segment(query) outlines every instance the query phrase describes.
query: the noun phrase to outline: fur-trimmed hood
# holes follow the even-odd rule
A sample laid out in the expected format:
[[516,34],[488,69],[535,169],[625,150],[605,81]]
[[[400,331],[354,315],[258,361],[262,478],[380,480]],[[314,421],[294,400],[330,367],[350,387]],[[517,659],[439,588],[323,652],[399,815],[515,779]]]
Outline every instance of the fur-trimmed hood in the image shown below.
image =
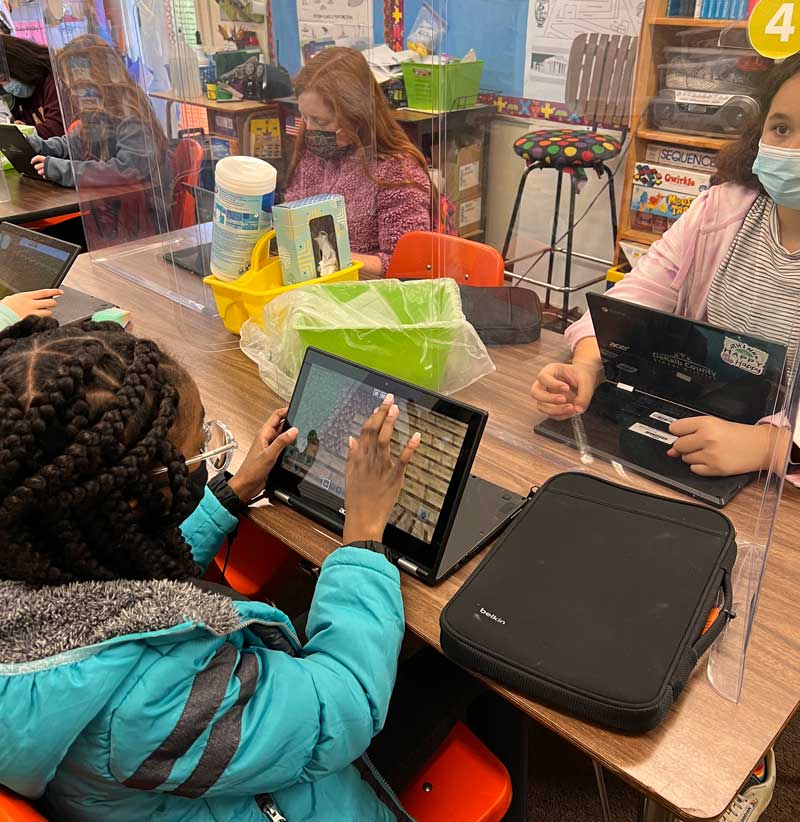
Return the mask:
[[85,656],[88,649],[113,640],[167,630],[188,623],[203,625],[215,634],[228,634],[240,626],[241,618],[230,599],[204,591],[192,584],[160,580],[142,581],[117,580],[110,582],[87,582],[56,586],[32,587],[21,583],[0,582],[0,671],[8,664],[32,663],[76,651]]

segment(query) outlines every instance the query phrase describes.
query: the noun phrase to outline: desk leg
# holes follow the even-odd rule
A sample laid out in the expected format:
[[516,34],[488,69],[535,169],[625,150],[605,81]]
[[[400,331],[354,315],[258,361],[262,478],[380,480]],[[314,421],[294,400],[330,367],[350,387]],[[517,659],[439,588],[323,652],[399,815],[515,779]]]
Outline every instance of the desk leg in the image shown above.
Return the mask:
[[611,822],[611,815],[609,802],[603,767],[596,761],[592,759],[601,807],[603,822]]
[[511,805],[502,822],[541,822],[528,817],[529,736],[527,718],[507,701],[494,694],[488,694],[479,700],[470,714],[470,724],[489,748],[501,761],[508,771],[511,778],[513,795]]
[[653,800],[647,797],[642,797],[641,805],[638,813],[637,822],[677,822],[673,813],[660,806]]

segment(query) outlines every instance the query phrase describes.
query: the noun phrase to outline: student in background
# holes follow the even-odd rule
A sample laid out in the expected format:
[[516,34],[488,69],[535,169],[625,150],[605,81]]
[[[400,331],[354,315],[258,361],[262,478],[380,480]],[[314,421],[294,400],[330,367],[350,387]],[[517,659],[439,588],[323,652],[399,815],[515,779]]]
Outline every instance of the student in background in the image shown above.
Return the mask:
[[408,231],[431,229],[431,186],[425,159],[394,120],[387,102],[365,58],[354,49],[331,47],[314,56],[299,73],[295,85],[302,122],[289,172],[285,200],[290,201],[321,194],[341,194],[345,199],[351,247],[354,259],[362,262],[366,273],[377,275],[384,273],[399,238]]
[[[35,126],[38,136],[44,139],[63,135],[65,131],[48,49],[36,43],[5,34],[0,34],[0,54],[4,53],[8,72],[8,76],[0,76],[0,83],[4,92],[13,96],[14,101],[10,111],[16,123]],[[0,61],[0,75],[4,69]]]
[[[689,209],[610,292],[612,296],[743,333],[753,333],[787,345],[790,366],[796,361],[800,331],[800,61],[799,54],[765,71],[758,97],[761,115],[740,138],[718,154],[716,184],[698,197]],[[668,453],[690,465],[692,471],[703,476],[733,475],[768,468],[776,438],[783,437],[787,446],[791,433],[787,428],[767,424],[748,426],[706,416],[675,421],[669,429],[678,438]],[[541,370],[531,390],[540,412],[561,420],[586,410],[604,373],[589,312],[565,332],[574,354],[571,364],[552,363]]]
[[0,699],[4,732],[0,761],[0,783],[32,798],[43,795],[48,818],[63,820],[262,821],[266,819],[395,821],[352,765],[385,722],[405,624],[398,571],[373,545],[380,539],[420,437],[415,435],[395,460],[388,446],[398,411],[390,395],[351,441],[347,472],[345,544],[323,563],[301,644],[288,617],[271,605],[213,591],[199,579],[251,500],[263,491],[267,475],[298,430],[284,430],[286,408],[275,413],[263,427],[237,473],[207,479],[204,410],[197,387],[187,372],[150,341],[139,339],[110,323],[58,327],[56,321],[30,318],[0,333],[0,667]]
[[63,186],[92,189],[113,186],[128,186],[132,191],[121,198],[121,205],[111,201],[103,214],[95,206],[91,212],[98,225],[92,231],[104,245],[136,239],[166,230],[167,218],[166,204],[171,200],[171,160],[167,138],[144,92],[132,79],[120,55],[103,40],[92,34],[77,37],[56,54],[55,61],[64,83],[64,112],[68,127],[68,136],[45,140],[29,138],[37,155],[32,161],[39,176]]
[[35,291],[8,294],[0,300],[0,330],[19,321],[27,316],[48,317],[52,316],[52,311],[57,305],[56,298],[64,292],[60,289],[43,289]]

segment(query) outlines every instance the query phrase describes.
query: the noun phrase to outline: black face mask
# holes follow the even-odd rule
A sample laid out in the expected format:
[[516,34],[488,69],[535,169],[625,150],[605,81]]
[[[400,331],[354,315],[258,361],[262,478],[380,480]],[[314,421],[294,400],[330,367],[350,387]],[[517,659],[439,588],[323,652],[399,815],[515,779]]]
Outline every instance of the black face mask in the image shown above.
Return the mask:
[[188,478],[187,486],[192,496],[194,507],[198,506],[202,500],[205,492],[205,488],[209,479],[207,463],[204,459],[199,467],[189,473]]
[[325,130],[314,130],[308,129],[305,133],[305,142],[307,149],[324,160],[330,160],[342,157],[349,152],[350,146],[338,146],[336,142],[338,132]]

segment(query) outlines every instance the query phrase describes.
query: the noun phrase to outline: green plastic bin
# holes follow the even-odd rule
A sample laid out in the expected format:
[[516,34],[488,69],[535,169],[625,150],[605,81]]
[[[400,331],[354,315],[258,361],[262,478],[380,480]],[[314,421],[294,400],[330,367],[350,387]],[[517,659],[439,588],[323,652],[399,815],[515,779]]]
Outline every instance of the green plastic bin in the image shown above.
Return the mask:
[[432,64],[409,62],[401,64],[409,108],[434,112],[449,111],[474,106],[477,102],[484,63],[482,60],[462,63]]
[[303,349],[312,346],[425,388],[438,391],[442,382],[455,335],[464,322],[458,288],[453,281],[440,279],[403,283],[396,281],[343,283],[317,286],[315,292],[325,291],[338,302],[347,303],[378,289],[382,310],[392,314],[396,322],[395,327],[382,326],[376,327],[367,323],[349,328],[330,328],[318,314],[296,310],[292,318],[292,327],[298,333]]

